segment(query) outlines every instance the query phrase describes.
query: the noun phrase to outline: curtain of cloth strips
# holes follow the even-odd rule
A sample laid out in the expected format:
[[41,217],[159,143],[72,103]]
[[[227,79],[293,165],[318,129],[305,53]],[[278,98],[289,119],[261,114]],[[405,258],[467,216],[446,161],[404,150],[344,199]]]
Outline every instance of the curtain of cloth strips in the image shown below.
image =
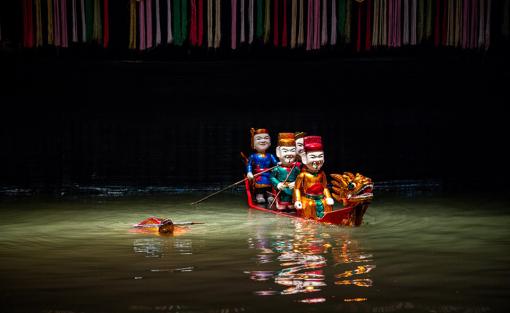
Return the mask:
[[317,50],[329,45],[359,52],[386,47],[397,48],[404,46],[426,45],[441,46],[464,49],[486,49],[490,48],[492,16],[496,14],[501,24],[495,29],[503,38],[510,39],[510,0],[498,2],[497,10],[492,9],[494,0],[229,0],[125,0],[119,1],[101,0],[20,0],[23,20],[22,24],[23,30],[22,45],[28,49],[50,45],[65,48],[72,44],[87,43],[97,43],[108,49],[111,37],[122,35],[110,32],[110,13],[118,14],[123,7],[118,3],[124,1],[127,24],[127,48],[141,50],[152,49],[163,45],[188,46],[206,48],[219,48],[223,38],[226,46],[235,51],[242,45],[262,45],[287,49]]

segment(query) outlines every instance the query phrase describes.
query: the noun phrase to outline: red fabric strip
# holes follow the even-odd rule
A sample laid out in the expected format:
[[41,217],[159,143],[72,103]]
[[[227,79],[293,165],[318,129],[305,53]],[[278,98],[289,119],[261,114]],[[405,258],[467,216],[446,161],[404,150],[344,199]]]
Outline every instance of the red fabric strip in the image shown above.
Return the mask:
[[198,46],[202,46],[203,42],[203,0],[198,0],[198,35],[197,42]]
[[369,0],[365,1],[367,6],[366,17],[366,33],[365,44],[365,48],[368,52],[371,48],[371,21],[372,13],[371,15],[372,8],[371,10],[372,4],[372,0]]
[[283,21],[282,40],[282,45],[283,47],[287,47],[287,0],[283,0]]

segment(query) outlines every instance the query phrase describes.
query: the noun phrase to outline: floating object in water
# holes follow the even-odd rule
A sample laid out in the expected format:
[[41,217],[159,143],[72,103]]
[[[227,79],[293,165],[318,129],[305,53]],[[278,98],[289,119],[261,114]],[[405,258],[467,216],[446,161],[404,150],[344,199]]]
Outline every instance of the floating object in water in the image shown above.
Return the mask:
[[152,216],[146,219],[137,224],[134,224],[133,227],[149,232],[158,232],[164,234],[172,234],[176,229],[176,227],[183,226],[193,225],[198,224],[205,224],[200,222],[187,222],[175,223],[170,219],[160,218]]

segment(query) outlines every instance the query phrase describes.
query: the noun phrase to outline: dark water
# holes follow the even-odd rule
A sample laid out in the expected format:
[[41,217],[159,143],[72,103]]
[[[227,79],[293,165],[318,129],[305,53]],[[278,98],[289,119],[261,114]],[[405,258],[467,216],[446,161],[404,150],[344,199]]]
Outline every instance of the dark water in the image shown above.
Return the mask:
[[[202,195],[107,199],[91,198],[66,200],[10,199],[0,201],[0,312],[222,312],[503,312],[510,309],[510,215],[508,202],[483,196],[455,197],[436,196],[379,195],[367,212],[364,225],[358,228],[347,228],[303,222],[247,209],[242,195],[226,194],[194,207],[188,204]],[[174,236],[131,232],[131,225],[151,215],[169,217],[176,221],[199,221],[207,224],[194,226]]]

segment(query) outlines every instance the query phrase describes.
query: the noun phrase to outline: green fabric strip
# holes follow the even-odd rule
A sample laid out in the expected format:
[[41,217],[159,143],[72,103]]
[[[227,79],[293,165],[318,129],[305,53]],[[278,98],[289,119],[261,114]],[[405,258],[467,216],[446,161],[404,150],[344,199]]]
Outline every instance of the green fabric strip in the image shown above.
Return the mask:
[[257,38],[261,38],[263,35],[263,1],[265,0],[257,0],[257,6],[256,25],[256,36]]
[[504,9],[504,13],[502,27],[502,35],[507,39],[509,39],[510,37],[510,0],[505,0]]
[[181,18],[182,25],[181,32],[181,43],[183,43],[188,37],[188,0],[182,0],[181,11],[182,11]]
[[90,40],[91,37],[92,39],[94,27],[94,19],[93,8],[94,4],[93,1],[95,0],[86,0],[85,6],[86,26],[86,38]]
[[338,29],[339,37],[343,40],[345,36],[345,32],[346,12],[346,1],[348,0],[339,0],[338,5]]

